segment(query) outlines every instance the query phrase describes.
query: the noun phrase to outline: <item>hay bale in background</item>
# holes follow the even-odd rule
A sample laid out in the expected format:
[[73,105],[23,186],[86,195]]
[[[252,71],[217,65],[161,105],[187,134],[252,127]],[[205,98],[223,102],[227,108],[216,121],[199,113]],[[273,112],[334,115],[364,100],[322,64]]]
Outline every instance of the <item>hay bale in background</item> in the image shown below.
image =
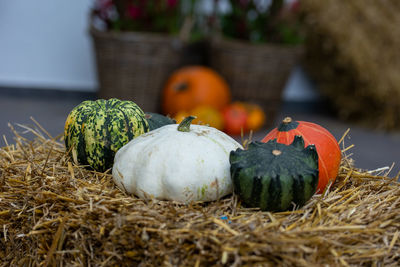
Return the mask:
[[366,122],[371,126],[389,129],[400,128],[400,2],[396,0],[375,1],[367,0],[338,1],[334,0],[321,1],[317,0],[303,0],[301,4],[306,16],[306,26],[308,33],[308,40],[306,46],[306,68],[321,90],[332,102],[341,118],[361,122]]

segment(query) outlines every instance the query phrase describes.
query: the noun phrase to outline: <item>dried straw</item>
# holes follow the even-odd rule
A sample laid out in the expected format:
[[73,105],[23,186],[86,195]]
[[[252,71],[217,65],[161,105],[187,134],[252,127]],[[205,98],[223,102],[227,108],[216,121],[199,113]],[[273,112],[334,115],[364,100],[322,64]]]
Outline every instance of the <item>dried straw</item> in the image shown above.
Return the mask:
[[36,136],[32,142],[13,129],[16,142],[0,149],[0,266],[106,266],[110,265],[151,266],[187,266],[228,265],[233,266],[276,265],[291,266],[336,265],[353,266],[366,265],[398,265],[400,258],[400,188],[397,181],[357,170],[349,165],[350,159],[344,158],[337,182],[322,195],[316,195],[302,208],[286,212],[273,213],[243,208],[234,195],[212,203],[194,203],[187,205],[172,202],[151,200],[147,201],[125,194],[114,185],[110,174],[93,172],[71,163],[60,140],[43,134],[39,130],[24,128]]

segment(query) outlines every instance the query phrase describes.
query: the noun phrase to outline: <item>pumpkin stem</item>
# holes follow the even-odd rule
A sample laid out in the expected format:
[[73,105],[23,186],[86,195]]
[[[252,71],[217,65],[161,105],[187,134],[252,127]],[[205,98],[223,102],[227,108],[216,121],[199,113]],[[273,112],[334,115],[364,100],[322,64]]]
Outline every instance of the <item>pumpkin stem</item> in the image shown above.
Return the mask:
[[185,82],[184,82],[177,84],[174,88],[175,90],[179,92],[182,91],[186,90],[188,88],[188,84]]
[[191,115],[183,119],[181,123],[178,126],[178,131],[185,132],[189,132],[190,130],[190,126],[192,121],[198,117],[194,116],[191,116]]
[[278,131],[283,132],[287,132],[291,130],[296,129],[299,124],[299,122],[295,121],[293,121],[291,117],[285,117],[282,121],[282,122],[278,127]]
[[278,156],[282,154],[282,151],[277,149],[274,149],[272,152],[273,155]]
[[292,122],[292,118],[290,117],[285,117],[282,122],[285,124],[288,124]]

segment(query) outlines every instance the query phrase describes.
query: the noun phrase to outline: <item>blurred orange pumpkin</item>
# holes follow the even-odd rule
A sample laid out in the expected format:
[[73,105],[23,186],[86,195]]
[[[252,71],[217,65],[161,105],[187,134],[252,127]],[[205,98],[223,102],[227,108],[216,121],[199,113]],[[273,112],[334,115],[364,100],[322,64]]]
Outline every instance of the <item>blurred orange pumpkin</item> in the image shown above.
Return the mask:
[[175,71],[168,80],[163,90],[162,101],[162,109],[164,113],[174,116],[180,111],[189,111],[200,105],[207,105],[219,110],[225,107],[230,101],[230,91],[228,86],[224,79],[216,72],[209,68],[201,66],[188,66]]
[[174,118],[177,122],[178,124],[185,118],[190,115],[195,116],[197,118],[193,120],[192,124],[194,124],[207,125],[215,128],[221,130],[223,130],[224,125],[224,121],[221,112],[212,107],[201,105],[203,106],[198,106],[196,107],[192,110],[188,112],[186,111],[180,111],[176,114]]
[[176,120],[177,124],[180,124],[184,118],[188,117],[190,114],[191,116],[190,112],[184,111],[179,111],[175,114],[174,119]]
[[213,107],[207,106],[202,105],[195,108],[190,112],[190,114],[197,117],[194,121],[192,122],[197,124],[208,125],[215,128],[219,130],[223,130],[224,126],[224,121],[221,112]]
[[260,129],[264,124],[266,119],[265,114],[263,110],[259,105],[255,104],[247,103],[243,103],[244,106],[248,114],[247,123],[247,129],[249,130],[256,131]]

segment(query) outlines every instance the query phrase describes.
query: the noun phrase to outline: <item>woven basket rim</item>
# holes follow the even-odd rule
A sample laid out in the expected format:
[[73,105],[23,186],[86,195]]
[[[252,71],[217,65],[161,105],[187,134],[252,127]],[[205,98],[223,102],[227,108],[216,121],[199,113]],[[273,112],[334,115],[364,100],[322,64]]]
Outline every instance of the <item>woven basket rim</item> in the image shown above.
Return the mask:
[[150,42],[165,42],[184,43],[178,36],[171,35],[171,34],[152,32],[125,31],[104,31],[96,29],[92,24],[89,28],[89,32],[92,36],[96,38],[111,39],[120,41],[137,42],[143,41]]
[[252,43],[248,41],[238,39],[234,39],[225,37],[215,37],[210,39],[211,44],[217,45],[221,45],[228,48],[233,49],[242,49],[240,50],[247,49],[251,50],[250,49],[255,51],[255,53],[263,51],[267,49],[274,50],[283,50],[298,51],[298,53],[302,53],[304,50],[304,45],[292,45],[288,44],[270,43]]

